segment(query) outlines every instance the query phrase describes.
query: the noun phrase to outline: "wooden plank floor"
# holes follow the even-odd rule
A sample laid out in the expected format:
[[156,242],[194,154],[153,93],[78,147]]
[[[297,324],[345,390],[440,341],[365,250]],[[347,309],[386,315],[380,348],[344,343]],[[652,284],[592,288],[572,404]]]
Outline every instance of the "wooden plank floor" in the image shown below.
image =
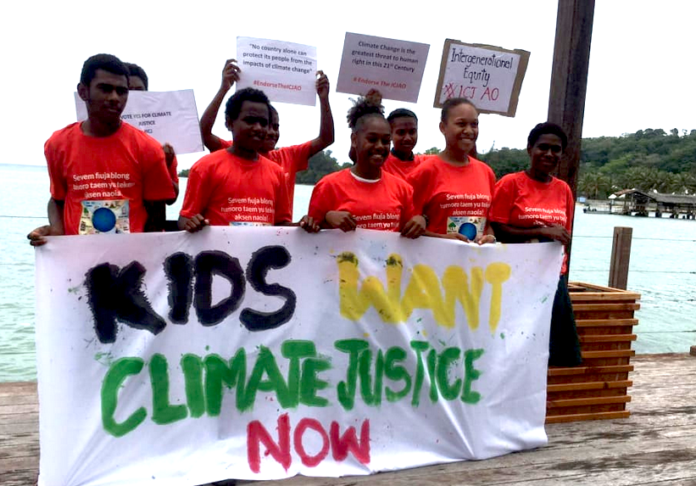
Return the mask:
[[[346,486],[371,485],[381,486],[478,485],[564,485],[613,486],[630,485],[657,486],[696,485],[696,358],[685,354],[639,356],[631,360],[637,370],[630,376],[635,385],[629,390],[634,399],[629,405],[632,415],[630,419],[548,425],[549,445],[538,450],[512,454],[484,461],[464,462],[419,468],[371,476],[330,479],[300,477],[282,481],[243,482],[256,485],[307,486],[339,485]],[[0,486],[25,486],[34,484],[38,467],[38,409],[35,383],[5,383],[0,385]]]

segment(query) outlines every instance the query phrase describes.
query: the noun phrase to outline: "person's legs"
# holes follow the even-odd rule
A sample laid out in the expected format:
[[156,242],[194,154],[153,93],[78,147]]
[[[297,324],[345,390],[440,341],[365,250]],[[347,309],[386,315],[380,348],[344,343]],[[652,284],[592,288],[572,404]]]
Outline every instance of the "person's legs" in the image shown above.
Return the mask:
[[576,366],[582,364],[580,345],[570,297],[565,276],[561,276],[559,280],[558,286],[554,300],[552,313],[550,334],[549,361],[549,366]]

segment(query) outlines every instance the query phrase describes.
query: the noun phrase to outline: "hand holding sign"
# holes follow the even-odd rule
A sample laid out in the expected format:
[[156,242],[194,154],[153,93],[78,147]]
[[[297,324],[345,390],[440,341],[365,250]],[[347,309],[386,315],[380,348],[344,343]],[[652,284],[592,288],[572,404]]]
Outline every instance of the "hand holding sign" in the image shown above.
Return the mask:
[[229,91],[234,83],[239,81],[240,77],[241,70],[237,65],[236,59],[228,59],[225,64],[222,75],[221,90],[224,90],[225,92]]

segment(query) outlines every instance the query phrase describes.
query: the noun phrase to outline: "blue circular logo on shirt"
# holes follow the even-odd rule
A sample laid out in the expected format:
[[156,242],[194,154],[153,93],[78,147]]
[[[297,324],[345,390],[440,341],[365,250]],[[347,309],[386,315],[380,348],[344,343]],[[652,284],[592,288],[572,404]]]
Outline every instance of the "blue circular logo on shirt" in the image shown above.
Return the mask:
[[477,229],[475,225],[471,223],[467,222],[460,225],[458,232],[463,235],[467,237],[468,239],[473,241],[476,237],[477,233]]
[[110,231],[115,227],[116,223],[116,216],[113,211],[107,208],[102,207],[93,212],[92,221],[94,228],[100,232],[106,232]]

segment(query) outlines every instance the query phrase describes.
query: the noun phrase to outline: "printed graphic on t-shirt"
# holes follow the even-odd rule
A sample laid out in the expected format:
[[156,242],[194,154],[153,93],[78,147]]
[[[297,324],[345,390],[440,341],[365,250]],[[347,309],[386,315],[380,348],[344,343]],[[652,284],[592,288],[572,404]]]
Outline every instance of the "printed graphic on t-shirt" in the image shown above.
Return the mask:
[[242,198],[228,198],[227,205],[220,208],[220,212],[224,214],[226,213],[230,215],[229,225],[272,225],[275,221],[275,208],[274,201],[270,199],[261,197],[244,197]]
[[401,213],[371,213],[373,214],[361,215],[356,215],[355,217],[356,223],[358,228],[386,231],[398,231],[400,228]]
[[541,222],[545,222],[555,224],[559,224],[565,226],[567,222],[567,217],[565,208],[561,209],[555,208],[550,209],[548,208],[533,207],[525,206],[523,209],[523,214],[518,216],[518,220],[532,220],[536,224],[541,224]]
[[103,233],[130,233],[129,206],[129,201],[123,199],[119,200],[88,200],[82,201],[82,211],[80,220],[78,233],[81,235],[87,235]]
[[447,234],[454,234],[459,233],[471,240],[475,240],[476,236],[482,234],[485,227],[486,219],[482,217],[460,216],[452,216],[447,218]]

